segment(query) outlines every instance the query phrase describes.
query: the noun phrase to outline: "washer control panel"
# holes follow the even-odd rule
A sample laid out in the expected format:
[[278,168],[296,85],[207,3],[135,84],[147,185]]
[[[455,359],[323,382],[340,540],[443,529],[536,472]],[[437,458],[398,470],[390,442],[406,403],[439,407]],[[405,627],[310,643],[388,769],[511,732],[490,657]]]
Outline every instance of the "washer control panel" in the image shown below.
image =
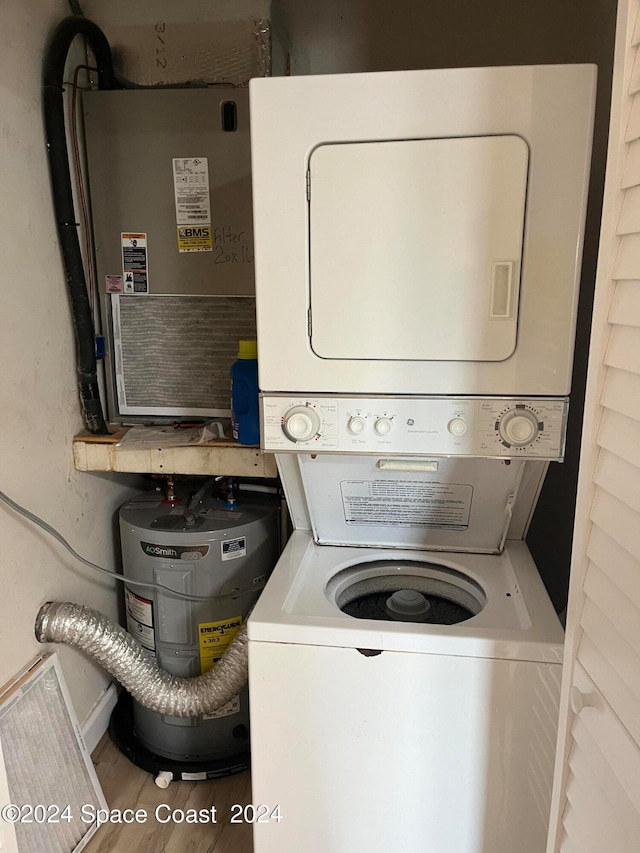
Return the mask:
[[554,460],[563,459],[568,403],[567,398],[555,398],[339,397],[331,395],[298,396],[266,394],[261,396],[262,448],[271,452],[309,452],[368,453],[516,458],[521,457]]

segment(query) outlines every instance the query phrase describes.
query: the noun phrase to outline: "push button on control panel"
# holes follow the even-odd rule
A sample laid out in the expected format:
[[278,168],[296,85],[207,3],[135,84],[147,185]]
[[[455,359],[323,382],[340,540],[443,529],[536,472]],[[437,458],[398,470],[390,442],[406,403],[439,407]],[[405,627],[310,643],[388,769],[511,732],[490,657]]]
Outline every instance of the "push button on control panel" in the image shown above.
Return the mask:
[[462,418],[454,418],[448,422],[447,428],[450,434],[459,437],[465,435],[467,431],[467,425],[466,421]]

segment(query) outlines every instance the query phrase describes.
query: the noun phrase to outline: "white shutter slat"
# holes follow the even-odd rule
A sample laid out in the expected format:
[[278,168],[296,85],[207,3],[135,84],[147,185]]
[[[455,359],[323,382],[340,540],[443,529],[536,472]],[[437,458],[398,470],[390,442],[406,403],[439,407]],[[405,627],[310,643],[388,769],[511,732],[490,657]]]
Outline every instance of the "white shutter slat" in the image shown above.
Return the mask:
[[629,234],[621,236],[619,245],[615,259],[613,273],[613,279],[635,279],[640,278],[640,234]]
[[611,369],[607,371],[600,403],[605,407],[640,422],[640,375],[617,369]]
[[636,420],[612,411],[605,411],[599,429],[597,440],[598,446],[606,449],[625,459],[640,468],[640,430]]
[[597,490],[591,509],[591,518],[593,522],[618,543],[636,559],[640,559],[640,526],[637,513],[616,498],[601,490]]
[[636,559],[598,527],[594,526],[592,529],[587,549],[587,555],[592,563],[596,566],[638,607],[640,602],[640,560]]
[[595,645],[602,656],[616,672],[617,677],[633,695],[636,715],[640,724],[640,656],[633,646],[633,635],[629,643],[629,637],[633,632],[633,623],[628,620],[622,625],[621,618],[613,622],[591,598],[586,601],[581,622],[585,636]]
[[[576,778],[572,775],[566,789],[568,803],[563,818],[563,825],[568,839],[571,839],[573,847],[566,844],[561,845],[560,849],[561,853],[574,850],[578,853],[602,853],[610,848],[611,836],[606,837],[610,826],[613,826],[612,833],[621,835],[619,827],[616,828],[615,821],[607,814],[608,820],[601,820],[602,807],[597,812],[599,820],[591,825],[587,824],[581,816],[585,813],[594,814],[593,798],[586,796],[584,787],[572,788],[571,783]],[[626,838],[622,835],[623,842],[627,843]]]
[[628,91],[630,95],[634,95],[640,88],[640,55],[636,50],[633,66],[630,77],[629,86]]
[[640,836],[640,815],[629,799],[625,790],[611,770],[611,765],[602,746],[589,730],[584,719],[589,714],[596,715],[603,712],[589,709],[582,712],[576,719],[574,725],[575,738],[574,747],[569,758],[569,765],[577,782],[574,786],[574,800],[572,804],[578,812],[577,803],[578,797],[582,801],[580,811],[583,814],[597,815],[597,820],[588,822],[591,831],[600,834],[604,831],[605,835],[600,835],[601,853],[610,850],[627,850],[631,853],[637,840]]
[[640,184],[640,140],[636,140],[629,144],[621,183],[622,188],[628,188]]
[[635,21],[633,31],[631,35],[631,45],[634,46],[638,45],[640,42],[640,14],[638,14]]
[[605,365],[615,367],[635,373],[640,375],[640,328],[618,325],[613,326],[604,361]]
[[594,475],[594,482],[616,498],[624,503],[631,509],[638,513],[637,522],[640,526],[640,472],[638,468],[616,455],[603,449],[599,456]]
[[[566,838],[571,840],[576,850],[582,853],[595,849],[600,853],[629,853],[636,848],[635,843],[640,831],[640,750],[595,685],[580,665],[576,664],[574,674],[574,684],[584,696],[584,706],[573,719],[573,741],[568,760],[569,770],[565,789],[567,801],[562,820]],[[563,841],[559,846],[559,850],[570,849]]]
[[567,833],[563,831],[561,842],[559,848],[560,853],[583,853],[579,841],[574,842],[573,837],[569,837]]
[[622,280],[617,283],[609,314],[609,323],[615,324],[626,325],[640,326],[640,280]]
[[577,683],[591,704],[582,710],[578,716],[588,730],[612,769],[635,812],[640,816],[640,748],[632,739],[602,695],[598,693],[595,686],[578,664]]
[[[609,814],[620,831],[616,836],[622,839],[622,843],[615,846],[609,844],[602,848],[603,853],[611,849],[633,851],[640,834],[640,815],[629,801],[625,790],[612,772],[607,756],[603,753],[601,745],[592,736],[583,719],[584,711],[576,718],[574,725],[575,747],[570,764],[571,768],[577,778],[592,776],[593,785],[603,801],[597,809],[598,819]],[[595,822],[589,822],[592,829]]]
[[640,187],[632,187],[625,194],[621,211],[616,231],[618,235],[632,234],[640,232]]
[[638,700],[620,676],[586,633],[581,637],[577,658],[600,692],[606,696],[611,707],[636,742],[640,742],[640,717],[638,713]]
[[[596,618],[600,623],[599,629],[605,628],[611,625],[617,633],[613,635],[613,642],[605,641],[607,649],[606,657],[611,658],[618,655],[619,647],[625,644],[622,654],[631,655],[629,666],[631,670],[628,677],[620,670],[621,676],[638,695],[638,708],[640,712],[640,652],[634,648],[640,635],[640,610],[593,562],[589,567],[585,581],[585,592],[590,601],[588,619]],[[590,621],[583,626],[593,641],[598,642]],[[637,778],[637,789],[640,793],[640,778]],[[595,609],[596,616],[592,614],[591,603]]]
[[[599,793],[591,772],[591,768],[577,758],[575,744],[568,761],[570,766],[583,775],[576,776],[572,769],[566,790],[568,802],[563,818],[563,824],[568,835],[577,846],[577,850],[581,853],[603,853],[609,849],[624,850],[628,842],[627,836],[616,820],[612,809]],[[582,818],[584,814],[597,815],[597,820],[587,823]],[[584,784],[587,778],[590,784]]]
[[634,95],[628,124],[627,125],[624,138],[625,142],[630,142],[640,137],[640,99],[638,95]]

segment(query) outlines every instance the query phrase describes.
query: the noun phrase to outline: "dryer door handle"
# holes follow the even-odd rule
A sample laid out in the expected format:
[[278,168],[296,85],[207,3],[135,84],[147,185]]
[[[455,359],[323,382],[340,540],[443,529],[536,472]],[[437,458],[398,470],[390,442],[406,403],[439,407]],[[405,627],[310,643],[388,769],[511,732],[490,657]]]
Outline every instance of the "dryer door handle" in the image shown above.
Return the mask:
[[379,459],[376,466],[381,470],[398,471],[434,472],[438,471],[439,466],[439,462],[435,460],[417,459],[406,459],[399,458],[395,459]]

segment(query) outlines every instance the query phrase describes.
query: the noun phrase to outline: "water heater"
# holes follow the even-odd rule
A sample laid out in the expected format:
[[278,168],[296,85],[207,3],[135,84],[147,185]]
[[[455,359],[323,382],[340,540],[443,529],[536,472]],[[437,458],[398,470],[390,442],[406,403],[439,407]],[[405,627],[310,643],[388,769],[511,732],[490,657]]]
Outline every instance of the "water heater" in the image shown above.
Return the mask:
[[[120,510],[120,525],[126,605],[127,628],[162,669],[176,676],[188,678],[208,672],[225,652],[255,602],[279,555],[279,500],[276,495],[242,492],[236,504],[213,496],[210,488],[191,510],[188,498],[164,501],[156,495],[143,494],[127,502]],[[243,769],[248,765],[249,743],[248,691],[246,686],[235,698],[208,718],[181,718],[158,714],[133,703],[133,734],[122,731],[122,720],[116,720],[116,740],[128,742],[127,754],[144,769],[173,771],[175,778],[206,778]],[[190,600],[137,585],[136,581],[157,584],[200,599]]]

